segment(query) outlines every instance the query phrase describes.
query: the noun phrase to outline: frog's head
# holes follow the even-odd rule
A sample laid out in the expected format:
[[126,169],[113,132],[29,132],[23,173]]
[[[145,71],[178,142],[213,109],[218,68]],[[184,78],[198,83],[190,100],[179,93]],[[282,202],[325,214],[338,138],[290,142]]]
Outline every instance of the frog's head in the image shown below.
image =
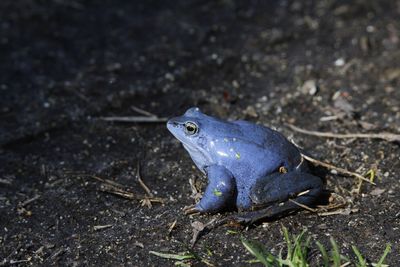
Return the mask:
[[210,137],[210,121],[215,119],[204,114],[197,107],[193,107],[186,111],[184,115],[177,117],[171,118],[167,123],[167,127],[170,132],[180,141],[188,152],[195,163],[200,170],[204,171],[204,168],[212,163],[211,155],[208,146],[209,141]]

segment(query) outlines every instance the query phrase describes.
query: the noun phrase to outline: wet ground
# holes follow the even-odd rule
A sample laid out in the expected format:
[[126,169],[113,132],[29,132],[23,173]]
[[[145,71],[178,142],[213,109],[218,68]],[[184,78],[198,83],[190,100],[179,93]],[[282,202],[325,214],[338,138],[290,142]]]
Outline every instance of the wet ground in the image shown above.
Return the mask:
[[[151,255],[149,251],[176,253],[186,251],[192,239],[192,222],[208,223],[215,215],[188,216],[183,213],[183,207],[194,203],[189,179],[207,183],[178,142],[171,136],[163,123],[119,123],[100,120],[104,116],[138,116],[137,107],[164,118],[179,115],[192,106],[198,106],[207,113],[227,119],[245,119],[275,127],[316,158],[362,173],[372,169],[377,172],[376,187],[363,183],[360,193],[354,192],[358,180],[326,172],[327,188],[348,202],[333,215],[323,216],[306,211],[247,229],[220,227],[200,238],[193,251],[214,265],[248,265],[251,258],[240,242],[240,235],[261,241],[276,253],[282,246],[281,225],[287,227],[291,233],[299,233],[305,228],[313,238],[329,246],[329,238],[334,237],[346,255],[354,244],[371,260],[376,261],[388,242],[394,247],[386,262],[394,266],[399,263],[400,211],[398,174],[400,170],[399,144],[369,139],[330,139],[304,135],[285,127],[290,123],[306,129],[338,133],[355,132],[400,132],[400,20],[400,2],[396,1],[198,1],[74,1],[54,0],[50,1],[8,0],[0,2],[0,264],[41,265],[59,264],[64,265],[173,265],[173,262]],[[141,177],[155,198],[161,198],[164,204],[127,199],[146,194],[136,175],[138,162],[141,167]],[[109,192],[120,186],[129,194],[122,197]],[[195,259],[194,265],[205,264]],[[169,230],[175,220],[177,225]]]

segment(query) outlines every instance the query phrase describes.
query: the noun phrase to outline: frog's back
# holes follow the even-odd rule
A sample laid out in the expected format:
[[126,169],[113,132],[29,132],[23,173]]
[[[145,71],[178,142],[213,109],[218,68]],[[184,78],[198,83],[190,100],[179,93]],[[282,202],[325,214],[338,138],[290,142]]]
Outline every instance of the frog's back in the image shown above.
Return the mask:
[[270,148],[271,146],[275,146],[279,143],[286,145],[290,145],[294,147],[294,145],[290,142],[280,133],[272,129],[262,125],[253,123],[247,121],[240,120],[232,122],[239,126],[243,135],[247,136],[247,138],[258,145],[263,147],[266,149]]
[[274,157],[282,159],[286,163],[285,167],[290,169],[293,167],[297,166],[301,159],[300,153],[297,147],[293,144],[284,136],[280,133],[274,130],[269,128],[262,125],[256,124],[246,121],[238,120],[240,121],[234,121],[233,123],[239,126],[243,135],[250,141],[248,142],[254,142],[258,146],[259,146],[266,151],[268,151],[268,154]]

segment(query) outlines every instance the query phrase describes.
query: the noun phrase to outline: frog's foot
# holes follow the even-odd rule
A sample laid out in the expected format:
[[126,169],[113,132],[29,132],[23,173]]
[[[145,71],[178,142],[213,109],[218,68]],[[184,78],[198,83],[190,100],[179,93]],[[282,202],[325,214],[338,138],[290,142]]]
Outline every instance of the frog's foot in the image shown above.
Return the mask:
[[258,181],[251,190],[250,196],[254,204],[254,208],[258,208],[258,210],[252,211],[234,216],[232,219],[237,222],[243,224],[250,224],[258,221],[262,219],[273,219],[299,209],[311,206],[317,201],[323,190],[323,184],[321,179],[308,173],[296,172],[291,172],[287,173],[274,173]]
[[185,206],[183,209],[184,214],[187,215],[196,215],[200,213],[200,210],[197,209],[196,205],[188,205],[190,206]]

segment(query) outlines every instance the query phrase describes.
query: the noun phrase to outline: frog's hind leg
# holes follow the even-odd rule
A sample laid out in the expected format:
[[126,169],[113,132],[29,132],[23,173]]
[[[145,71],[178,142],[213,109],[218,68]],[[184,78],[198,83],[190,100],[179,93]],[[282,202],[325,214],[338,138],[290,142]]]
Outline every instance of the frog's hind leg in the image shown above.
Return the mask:
[[295,172],[283,173],[274,173],[259,180],[251,189],[250,196],[254,204],[254,208],[259,210],[252,211],[235,216],[234,220],[240,223],[248,224],[253,223],[262,219],[270,219],[278,217],[298,209],[302,206],[312,206],[320,196],[323,190],[323,183],[320,178],[308,173],[293,171]]

